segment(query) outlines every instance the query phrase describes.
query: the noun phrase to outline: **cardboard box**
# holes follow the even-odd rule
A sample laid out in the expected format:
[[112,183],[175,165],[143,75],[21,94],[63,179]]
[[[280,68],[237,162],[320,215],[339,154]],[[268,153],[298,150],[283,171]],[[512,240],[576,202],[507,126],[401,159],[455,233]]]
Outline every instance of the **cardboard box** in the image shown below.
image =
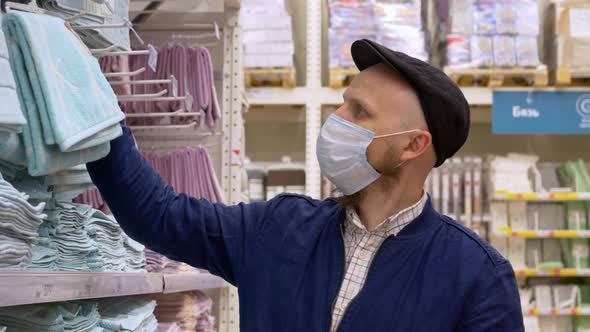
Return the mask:
[[564,1],[553,4],[551,10],[553,10],[555,30],[555,35],[578,37],[590,37],[590,4],[588,1],[572,0],[568,1]]

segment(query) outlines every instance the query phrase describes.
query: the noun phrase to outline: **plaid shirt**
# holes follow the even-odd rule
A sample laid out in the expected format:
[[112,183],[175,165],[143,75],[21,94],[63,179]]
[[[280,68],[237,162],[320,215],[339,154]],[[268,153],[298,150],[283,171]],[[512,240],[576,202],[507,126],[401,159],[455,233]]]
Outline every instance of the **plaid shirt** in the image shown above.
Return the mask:
[[359,216],[353,208],[349,208],[346,212],[346,219],[344,225],[344,233],[345,255],[346,263],[345,267],[346,271],[344,277],[333,311],[331,331],[336,331],[348,305],[356,296],[362,288],[366,279],[369,268],[376,252],[387,237],[396,235],[408,224],[421,214],[427,201],[427,194],[424,192],[419,201],[413,205],[390,217],[377,226],[373,231],[368,231],[365,226],[361,223]]

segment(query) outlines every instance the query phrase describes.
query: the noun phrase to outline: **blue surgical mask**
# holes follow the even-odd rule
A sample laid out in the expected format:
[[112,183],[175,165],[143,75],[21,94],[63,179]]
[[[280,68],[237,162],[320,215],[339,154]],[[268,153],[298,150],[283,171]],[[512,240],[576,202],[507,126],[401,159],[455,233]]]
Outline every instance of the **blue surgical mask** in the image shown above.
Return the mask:
[[394,136],[414,132],[418,130],[412,130],[377,136],[371,131],[343,119],[335,114],[331,114],[323,126],[318,138],[316,152],[321,171],[344,195],[351,195],[363,189],[378,179],[382,175],[370,165],[367,159],[366,151],[373,139]]

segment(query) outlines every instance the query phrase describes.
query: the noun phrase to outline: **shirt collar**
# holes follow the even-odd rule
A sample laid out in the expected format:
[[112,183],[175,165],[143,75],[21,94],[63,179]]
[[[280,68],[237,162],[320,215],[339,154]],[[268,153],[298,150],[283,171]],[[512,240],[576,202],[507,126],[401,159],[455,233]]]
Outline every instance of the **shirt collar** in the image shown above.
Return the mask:
[[[422,212],[428,199],[428,195],[424,191],[420,199],[414,204],[389,217],[377,226],[373,231],[385,231],[387,236],[393,235],[394,236],[398,234],[404,227],[419,216]],[[358,231],[363,233],[368,232],[367,228],[362,223],[355,209],[351,207],[346,209],[346,217],[345,228],[354,231]]]

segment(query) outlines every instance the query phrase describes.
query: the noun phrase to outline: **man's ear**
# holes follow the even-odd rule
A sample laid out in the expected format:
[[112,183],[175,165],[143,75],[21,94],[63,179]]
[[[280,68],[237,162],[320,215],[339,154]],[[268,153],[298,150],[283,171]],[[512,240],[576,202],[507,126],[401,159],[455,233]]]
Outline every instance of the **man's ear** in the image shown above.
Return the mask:
[[423,130],[419,130],[412,134],[403,150],[400,156],[400,161],[404,162],[415,159],[419,157],[425,153],[432,144],[432,138],[431,134],[427,131]]

